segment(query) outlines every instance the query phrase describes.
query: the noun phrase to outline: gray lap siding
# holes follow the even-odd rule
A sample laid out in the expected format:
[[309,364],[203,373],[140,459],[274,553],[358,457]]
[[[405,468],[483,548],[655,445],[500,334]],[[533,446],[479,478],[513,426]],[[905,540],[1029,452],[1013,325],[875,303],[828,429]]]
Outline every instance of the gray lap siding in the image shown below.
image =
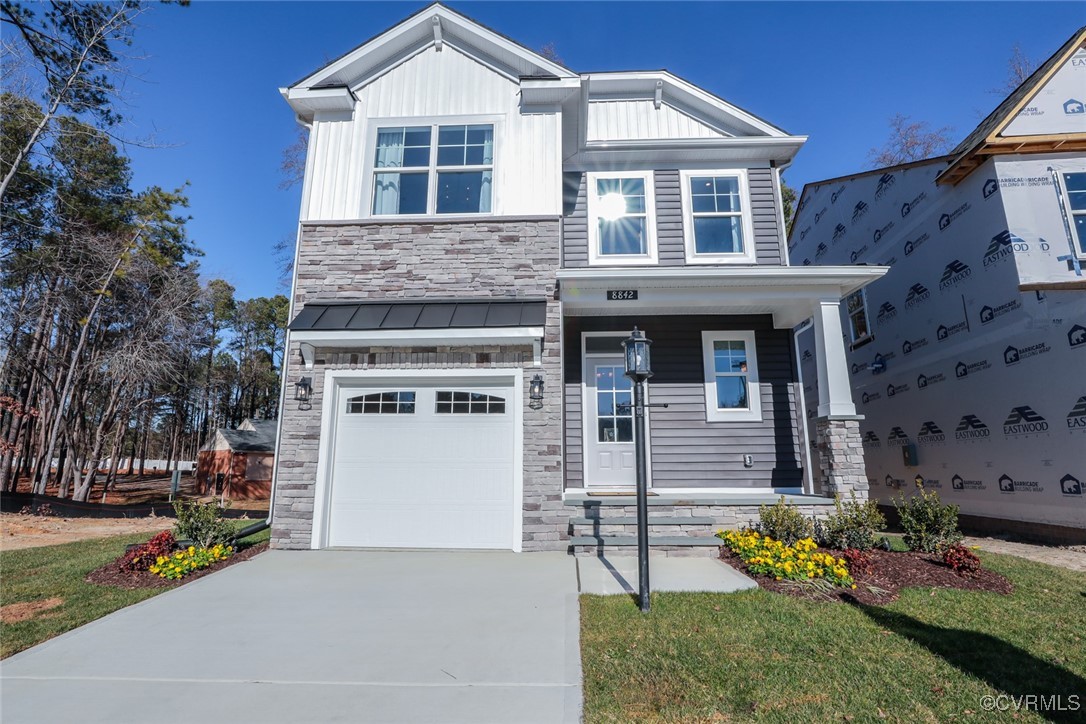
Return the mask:
[[[690,315],[682,316],[574,317],[565,319],[564,398],[565,409],[566,487],[584,487],[582,432],[582,371],[581,342],[582,332],[627,331],[636,323],[652,340],[652,366],[655,373],[649,384],[652,403],[669,403],[669,407],[651,409],[649,426],[653,488],[740,487],[744,488],[797,487],[802,486],[801,429],[797,416],[795,370],[791,331],[773,329],[770,316],[732,316]],[[751,329],[755,332],[763,418],[761,422],[707,422],[701,332]],[[743,455],[754,455],[753,468],[744,467]]]

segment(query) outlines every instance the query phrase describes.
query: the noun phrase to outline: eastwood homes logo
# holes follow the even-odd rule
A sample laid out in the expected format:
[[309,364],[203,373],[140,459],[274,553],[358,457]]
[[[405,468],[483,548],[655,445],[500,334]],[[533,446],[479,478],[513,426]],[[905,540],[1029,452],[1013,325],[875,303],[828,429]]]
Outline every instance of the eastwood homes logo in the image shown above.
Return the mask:
[[1071,348],[1081,347],[1086,346],[1086,328],[1081,325],[1074,324],[1068,332],[1068,343]]
[[1016,437],[1037,434],[1047,433],[1049,429],[1049,423],[1039,414],[1029,406],[1025,405],[1013,408],[1002,426],[1005,437]]
[[907,257],[915,251],[925,242],[930,238],[929,234],[925,233],[913,240],[906,241],[904,247],[904,253]]
[[1082,484],[1078,479],[1068,473],[1067,475],[1060,479],[1061,491],[1063,495],[1083,496],[1083,488]]
[[994,179],[987,179],[983,185],[982,190],[983,198],[986,199],[990,197],[997,192],[999,187],[998,182]]
[[804,362],[810,361],[813,357],[811,350],[805,349],[802,354],[801,359]]
[[902,205],[900,213],[902,218],[906,218],[916,207],[926,199],[926,192],[922,192],[910,201],[906,202]]
[[968,322],[965,320],[951,325],[939,325],[936,331],[936,338],[938,342],[944,341],[955,335],[969,330]]
[[881,442],[880,440],[874,431],[868,431],[862,438],[862,445],[865,447],[877,448],[881,447]]
[[970,267],[956,258],[947,264],[941,277],[939,285],[940,290],[944,290],[955,286],[970,277],[971,271]]
[[961,418],[955,431],[955,439],[959,441],[968,441],[985,440],[989,438],[991,433],[987,425],[982,422],[976,415],[968,414]]
[[1028,245],[1019,237],[1006,230],[994,236],[990,242],[983,257],[983,266],[988,268],[997,263],[1013,257],[1015,249],[1028,250]]
[[1044,487],[1037,481],[1017,480],[1005,474],[999,478],[999,488],[1001,493],[1043,493]]
[[862,404],[867,404],[874,401],[881,399],[880,393],[864,392],[861,397]]
[[957,474],[955,474],[951,479],[951,485],[954,490],[982,490],[986,489],[986,485],[981,480],[968,480]]
[[880,178],[877,184],[875,193],[874,195],[876,200],[880,199],[894,184],[896,180],[894,175],[891,173],[884,173]]
[[894,319],[897,314],[896,308],[889,302],[884,302],[879,308],[876,317],[876,321],[880,326]]
[[802,263],[803,266],[807,266],[811,265],[811,261],[809,258],[805,258]]
[[887,386],[886,396],[889,398],[901,393],[908,392],[910,388],[908,384],[904,384],[898,385],[891,384]]
[[1074,432],[1086,432],[1086,396],[1079,397],[1075,405],[1068,414],[1066,418],[1067,429]]
[[979,316],[982,325],[986,325],[1005,314],[1015,311],[1021,308],[1022,304],[1020,298],[1016,297],[1015,299],[993,307],[985,305],[981,308]]
[[828,247],[821,241],[816,248],[815,258],[818,259],[822,257],[828,250]]
[[1051,348],[1046,342],[1040,342],[1035,344],[1023,347],[1008,346],[1004,352],[1004,362],[1006,366],[1012,366],[1027,358],[1034,357],[1050,352]]
[[917,436],[917,441],[921,444],[927,445],[944,443],[946,438],[942,430],[932,421],[927,421],[923,423]]
[[845,226],[839,223],[835,227],[835,229],[832,238],[832,242],[836,243],[838,241],[848,232]]
[[955,378],[961,379],[973,374],[987,370],[991,368],[990,363],[985,359],[971,363],[960,361],[955,365]]
[[914,340],[906,340],[902,345],[902,351],[904,355],[909,355],[914,351],[924,347],[928,344],[927,338],[918,338]]
[[859,201],[855,206],[852,215],[851,223],[855,224],[868,212],[868,205],[863,201]]
[[938,225],[939,231],[945,231],[952,223],[958,219],[971,208],[969,203],[966,202],[950,212],[942,214],[939,219]]
[[905,308],[908,310],[926,301],[930,298],[930,291],[920,283],[914,283],[910,288],[906,296],[905,303]]
[[909,443],[909,436],[899,427],[893,427],[887,438],[887,445],[890,447],[900,447]]
[[894,226],[893,222],[889,222],[884,226],[880,228],[875,230],[873,234],[873,243],[878,243],[884,235],[890,231]]
[[831,194],[831,205],[835,204],[839,197],[843,194],[846,189],[846,185],[842,185]]
[[945,375],[941,373],[938,373],[930,375],[919,374],[917,380],[917,389],[925,389],[929,387],[946,381]]

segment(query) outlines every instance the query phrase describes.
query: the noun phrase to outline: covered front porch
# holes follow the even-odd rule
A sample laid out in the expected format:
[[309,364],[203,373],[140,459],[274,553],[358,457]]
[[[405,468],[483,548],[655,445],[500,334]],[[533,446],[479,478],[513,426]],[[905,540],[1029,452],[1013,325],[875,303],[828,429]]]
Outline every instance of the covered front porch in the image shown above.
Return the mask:
[[[867,488],[856,414],[849,387],[839,303],[842,297],[883,275],[884,268],[851,267],[839,270],[799,268],[683,270],[567,270],[559,273],[563,320],[564,502],[580,510],[570,521],[571,547],[588,549],[594,543],[633,544],[635,469],[629,380],[625,379],[621,342],[636,325],[652,340],[648,402],[668,405],[647,411],[647,460],[654,549],[676,545],[713,547],[712,533],[722,527],[736,528],[757,516],[758,506],[785,496],[811,516],[823,513],[837,493],[865,497]],[[817,341],[819,406],[807,409],[795,344],[795,330],[813,324]]]

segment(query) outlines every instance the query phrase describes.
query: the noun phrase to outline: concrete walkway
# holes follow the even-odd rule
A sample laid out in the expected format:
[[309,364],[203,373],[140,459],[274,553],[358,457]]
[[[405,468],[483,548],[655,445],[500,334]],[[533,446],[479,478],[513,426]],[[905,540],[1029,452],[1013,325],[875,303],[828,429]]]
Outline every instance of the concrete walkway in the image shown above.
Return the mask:
[[1061,567],[1080,572],[1086,572],[1086,550],[1083,546],[1067,547],[1058,547],[1016,542],[993,538],[966,537],[963,544],[969,546],[978,546],[985,551],[1016,556],[1034,561]]
[[[674,557],[649,555],[649,578],[651,591],[688,592],[711,592],[728,593],[757,587],[757,582],[717,559],[706,557]],[[587,556],[577,558],[579,584],[582,593],[602,595],[633,594],[638,590],[638,557],[626,556],[599,557]]]
[[0,717],[4,722],[203,723],[436,722],[576,722],[581,710],[577,586],[574,560],[562,553],[272,551],[121,611],[0,662]]

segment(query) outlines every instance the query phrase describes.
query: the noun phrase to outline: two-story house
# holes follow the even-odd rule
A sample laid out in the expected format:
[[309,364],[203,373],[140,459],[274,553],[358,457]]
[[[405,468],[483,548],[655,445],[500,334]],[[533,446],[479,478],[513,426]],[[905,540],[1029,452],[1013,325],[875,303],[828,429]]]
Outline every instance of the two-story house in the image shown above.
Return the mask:
[[[841,311],[854,396],[865,418],[861,423],[872,497],[886,503],[912,487],[918,475],[943,498],[960,506],[965,522],[975,528],[1070,542],[1086,542],[1086,276],[1086,120],[1081,101],[1086,97],[1086,28],[1077,32],[948,155],[810,184],[803,191],[789,240],[793,265],[877,264],[892,267],[882,280],[849,296]],[[819,395],[813,337],[800,335],[807,403],[811,415]]]
[[[629,509],[635,474],[630,382],[624,375],[621,343],[636,325],[653,340],[650,402],[648,429],[654,543],[659,547],[711,545],[714,528],[741,524],[784,493],[810,513],[824,512],[833,492],[866,491],[858,424],[849,386],[838,304],[885,272],[882,268],[788,266],[779,176],[805,141],[665,71],[577,73],[435,3],[280,92],[310,133],[299,230],[273,506],[273,545],[283,548],[374,547],[545,549],[620,547],[632,542]],[[793,328],[813,317],[821,378],[817,418],[805,418]],[[823,466],[813,472],[807,458],[817,442]]]

